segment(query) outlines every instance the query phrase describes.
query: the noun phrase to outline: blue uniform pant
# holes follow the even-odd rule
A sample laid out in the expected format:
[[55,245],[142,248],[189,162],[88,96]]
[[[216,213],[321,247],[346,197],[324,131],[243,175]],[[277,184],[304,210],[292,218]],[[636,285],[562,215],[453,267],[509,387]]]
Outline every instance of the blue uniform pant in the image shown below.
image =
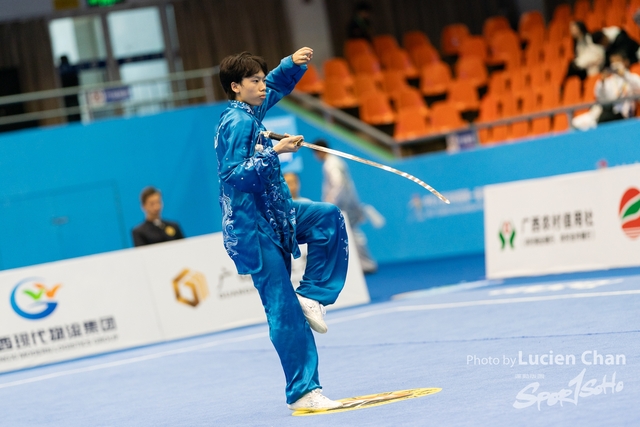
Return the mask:
[[290,279],[291,269],[291,255],[285,252],[264,233],[259,236],[261,248],[263,267],[261,271],[252,275],[253,282],[259,293],[266,314],[271,340],[279,356],[286,378],[286,395],[287,403],[292,403],[308,392],[321,387],[318,375],[318,356],[313,334],[302,312],[296,293],[319,302],[324,305],[332,304],[337,298],[344,285],[347,273],[348,257],[348,240],[344,220],[338,208],[328,203],[308,202],[293,202],[296,209],[296,237],[299,243],[308,245],[307,265],[300,285],[295,292]]

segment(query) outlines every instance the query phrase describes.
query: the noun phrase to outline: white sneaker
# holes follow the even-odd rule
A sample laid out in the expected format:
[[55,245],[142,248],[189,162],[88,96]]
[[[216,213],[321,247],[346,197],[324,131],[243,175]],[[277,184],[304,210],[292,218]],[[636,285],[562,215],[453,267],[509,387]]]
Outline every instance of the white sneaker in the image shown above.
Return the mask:
[[322,334],[326,333],[328,329],[326,324],[323,318],[326,312],[324,306],[317,301],[305,297],[299,294],[297,294],[303,313],[311,328],[315,331]]
[[331,400],[323,395],[321,389],[318,388],[306,394],[295,402],[288,405],[288,408],[295,411],[298,410],[323,410],[339,408],[343,406],[341,402]]

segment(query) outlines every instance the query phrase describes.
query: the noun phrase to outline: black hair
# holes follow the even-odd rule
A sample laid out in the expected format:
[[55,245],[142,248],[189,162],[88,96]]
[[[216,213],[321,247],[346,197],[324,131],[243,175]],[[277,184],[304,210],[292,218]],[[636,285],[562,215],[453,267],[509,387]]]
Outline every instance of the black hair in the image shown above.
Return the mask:
[[604,33],[602,31],[599,31],[595,32],[591,35],[593,43],[602,45],[601,44],[605,37]]
[[224,58],[220,65],[219,77],[223,88],[230,100],[235,99],[235,93],[231,87],[231,83],[241,83],[242,79],[253,76],[261,71],[266,75],[268,72],[266,61],[261,57],[252,54],[248,52],[242,52],[242,53],[231,55]]
[[624,50],[619,50],[615,51],[610,54],[609,53],[609,58],[612,56],[620,56],[623,60],[624,61],[628,61],[629,59],[628,55],[627,54]]
[[157,188],[150,186],[149,187],[145,187],[142,191],[140,196],[141,204],[144,205],[149,197],[155,194],[160,194],[160,192]]
[[573,23],[578,27],[582,35],[585,36],[590,34],[584,22],[582,21],[574,21]]

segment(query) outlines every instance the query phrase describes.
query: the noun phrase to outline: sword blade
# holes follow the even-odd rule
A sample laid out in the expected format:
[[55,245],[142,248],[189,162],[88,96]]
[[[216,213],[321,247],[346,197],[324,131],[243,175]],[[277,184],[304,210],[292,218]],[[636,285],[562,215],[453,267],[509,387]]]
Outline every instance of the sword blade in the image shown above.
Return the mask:
[[[390,172],[410,180],[428,190],[446,204],[450,204],[450,201],[439,192],[428,184],[427,183],[412,175],[389,166],[366,159],[350,154],[338,150],[317,146],[317,145],[305,142],[301,142],[300,145],[317,151],[321,151],[374,167]],[[280,135],[269,131],[265,131],[264,135],[269,138],[279,140],[285,137],[284,135]]]

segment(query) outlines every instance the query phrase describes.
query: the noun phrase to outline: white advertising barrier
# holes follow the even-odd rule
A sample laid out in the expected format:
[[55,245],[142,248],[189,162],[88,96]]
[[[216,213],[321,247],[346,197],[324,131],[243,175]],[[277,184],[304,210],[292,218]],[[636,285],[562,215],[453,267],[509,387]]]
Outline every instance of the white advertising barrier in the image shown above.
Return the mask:
[[[197,335],[265,321],[264,308],[249,276],[240,276],[223,248],[221,232],[178,241],[10,270],[0,273],[0,372],[4,372],[158,342]],[[369,295],[358,261],[356,250],[351,242],[349,272],[344,289],[333,308],[369,303]],[[304,259],[294,261],[292,271],[294,286],[298,284],[304,268]]]
[[522,181],[485,187],[485,241],[486,273],[488,278],[499,278],[606,269],[640,265],[640,165],[631,165],[539,179]]
[[[154,303],[157,308],[160,326],[165,339],[172,339],[217,331],[266,321],[264,309],[250,276],[237,274],[234,264],[224,250],[221,232],[216,234],[137,249],[144,256],[144,263],[150,280]],[[350,254],[349,269],[345,286],[336,303],[327,307],[328,310],[368,303],[370,299],[353,240],[350,238]],[[300,247],[304,256],[292,262],[292,284],[297,287],[304,271],[306,254],[306,244]]]
[[0,273],[0,372],[34,366],[156,342],[162,339],[149,289],[148,279],[134,250],[127,250],[11,270]]

